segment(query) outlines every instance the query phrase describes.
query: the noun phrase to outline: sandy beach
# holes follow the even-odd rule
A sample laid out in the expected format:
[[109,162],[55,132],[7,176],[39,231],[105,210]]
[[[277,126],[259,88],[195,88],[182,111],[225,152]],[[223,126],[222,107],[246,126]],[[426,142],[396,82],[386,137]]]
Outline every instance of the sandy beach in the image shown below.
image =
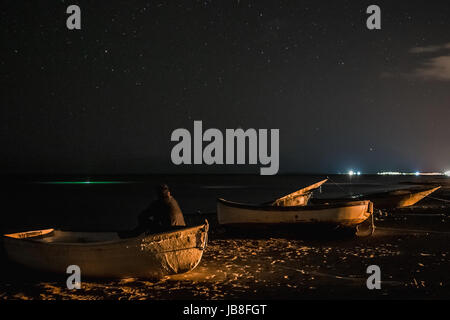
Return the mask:
[[[56,278],[48,275],[43,282],[41,274],[23,270],[25,277],[11,278],[11,273],[6,270],[2,271],[3,277],[0,292],[1,299],[76,299],[87,300],[110,299],[134,299],[138,300],[157,299],[338,299],[356,298],[431,299],[448,299],[450,295],[450,285],[448,272],[450,268],[449,231],[430,232],[392,227],[383,227],[379,226],[372,237],[352,239],[304,240],[287,237],[283,238],[249,239],[216,235],[210,241],[201,263],[197,268],[186,274],[176,275],[153,281],[134,279],[91,281],[82,279],[82,290],[67,290],[64,277]],[[366,267],[374,264],[380,266],[382,273],[382,290],[368,290],[366,284]]]

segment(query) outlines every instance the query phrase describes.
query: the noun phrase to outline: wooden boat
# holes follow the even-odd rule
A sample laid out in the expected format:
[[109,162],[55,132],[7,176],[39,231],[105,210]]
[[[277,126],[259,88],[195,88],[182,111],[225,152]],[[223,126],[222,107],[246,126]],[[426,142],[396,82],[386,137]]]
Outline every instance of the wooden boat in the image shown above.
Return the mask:
[[307,205],[308,202],[311,196],[313,191],[317,189],[329,179],[325,179],[309,186],[301,189],[282,197],[275,200],[271,204],[274,206],[298,206]]
[[289,224],[316,224],[331,225],[347,227],[355,227],[369,218],[373,212],[373,204],[369,201],[358,201],[302,206],[279,206],[246,204],[233,202],[218,198],[217,205],[218,222],[222,225],[239,226],[274,225]]
[[311,199],[312,202],[316,204],[330,203],[343,201],[360,200],[369,200],[373,202],[375,208],[380,209],[384,209],[401,208],[414,205],[415,204],[427,196],[438,190],[441,186],[430,188],[425,189],[423,188],[417,188],[403,189],[391,191],[370,194],[358,195],[354,197],[350,198],[338,199]]
[[129,277],[142,278],[159,278],[166,275],[183,273],[194,269],[199,263],[207,243],[208,224],[206,220],[203,225],[150,235],[144,234],[134,238],[120,239],[117,233],[111,232],[98,233],[92,232],[69,232],[50,229],[7,234],[3,236],[5,250],[9,258],[13,261],[28,267],[51,273],[66,273],[68,265],[76,265],[80,267],[82,277],[125,278]]
[[388,192],[371,194],[363,196],[362,199],[370,199],[374,204],[375,208],[379,209],[396,208],[400,208],[414,205],[415,204],[432,193],[441,188],[441,186],[425,189],[405,189],[392,191]]

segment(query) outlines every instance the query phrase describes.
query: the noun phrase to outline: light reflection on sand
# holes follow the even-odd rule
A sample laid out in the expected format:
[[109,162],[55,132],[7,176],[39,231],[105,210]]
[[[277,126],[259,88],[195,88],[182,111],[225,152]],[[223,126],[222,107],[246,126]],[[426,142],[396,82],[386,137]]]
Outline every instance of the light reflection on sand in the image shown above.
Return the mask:
[[[120,299],[144,300],[149,299],[228,299],[239,298],[292,299],[322,297],[336,298],[353,297],[400,297],[443,295],[449,294],[449,279],[446,273],[450,267],[448,246],[444,248],[438,244],[447,244],[450,237],[446,234],[408,233],[399,235],[381,227],[376,237],[371,238],[330,241],[287,239],[282,238],[258,239],[212,239],[200,265],[189,273],[164,277],[163,279],[145,280],[132,278],[117,280],[82,281],[82,290],[67,291],[63,282],[51,281],[38,283],[21,287],[11,286],[6,290],[2,289],[2,298],[23,299]],[[366,287],[366,267],[372,264],[378,264],[382,271],[382,290],[369,292]]]

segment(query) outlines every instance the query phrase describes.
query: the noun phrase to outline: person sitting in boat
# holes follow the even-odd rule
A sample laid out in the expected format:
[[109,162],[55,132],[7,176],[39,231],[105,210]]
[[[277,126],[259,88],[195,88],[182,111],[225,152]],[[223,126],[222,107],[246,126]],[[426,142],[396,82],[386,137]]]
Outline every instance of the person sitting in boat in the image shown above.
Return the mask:
[[150,204],[148,208],[141,213],[138,217],[138,226],[136,231],[141,233],[144,232],[150,233],[169,229],[174,226],[186,226],[183,214],[175,198],[171,194],[167,185],[163,184],[157,188],[157,199]]

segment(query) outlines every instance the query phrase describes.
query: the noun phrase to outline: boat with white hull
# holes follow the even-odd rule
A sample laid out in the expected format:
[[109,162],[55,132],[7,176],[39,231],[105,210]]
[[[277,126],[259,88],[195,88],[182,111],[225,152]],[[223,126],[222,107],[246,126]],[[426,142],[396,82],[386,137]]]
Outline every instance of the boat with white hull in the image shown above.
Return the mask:
[[373,205],[371,201],[354,201],[314,205],[300,206],[283,206],[261,205],[248,204],[233,202],[222,199],[218,199],[217,204],[217,209],[218,221],[220,225],[239,226],[274,225],[288,224],[292,225],[299,224],[305,225],[310,224],[315,224],[332,225],[346,227],[355,227],[368,219],[373,214]]
[[163,276],[187,272],[195,268],[200,262],[207,243],[209,225],[206,220],[205,224],[193,227],[149,235],[143,234],[137,237],[122,239],[114,232],[68,232],[51,229],[5,234],[3,238],[4,246],[9,259],[27,267],[53,273],[66,273],[67,267],[71,265],[76,265],[80,267],[82,277],[125,278],[129,277],[144,278],[159,278]]

